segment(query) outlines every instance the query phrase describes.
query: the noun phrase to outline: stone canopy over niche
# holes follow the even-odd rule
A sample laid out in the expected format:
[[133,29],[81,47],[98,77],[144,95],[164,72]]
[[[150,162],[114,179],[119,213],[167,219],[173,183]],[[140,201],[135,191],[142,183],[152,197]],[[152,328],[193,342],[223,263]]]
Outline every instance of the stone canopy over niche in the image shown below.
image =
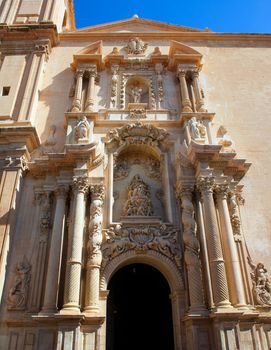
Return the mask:
[[[141,150],[130,150],[119,155],[114,164],[114,186],[113,193],[114,197],[113,216],[113,222],[119,222],[123,216],[151,216],[160,217],[163,221],[164,217],[164,209],[160,161],[151,154],[145,153]],[[142,188],[144,189],[144,194],[146,198],[146,204],[149,210],[147,209],[140,214],[140,207],[138,211],[131,211],[131,206],[129,199],[134,201],[133,192],[136,183],[140,183]]]

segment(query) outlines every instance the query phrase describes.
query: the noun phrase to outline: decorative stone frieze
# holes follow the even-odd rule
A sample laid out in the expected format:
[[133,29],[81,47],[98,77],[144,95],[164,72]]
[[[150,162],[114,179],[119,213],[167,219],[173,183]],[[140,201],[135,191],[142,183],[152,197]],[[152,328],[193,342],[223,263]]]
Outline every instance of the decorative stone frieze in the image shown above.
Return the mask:
[[28,294],[30,282],[31,274],[30,275],[31,270],[31,266],[26,257],[25,256],[21,262],[17,263],[16,267],[14,271],[14,276],[15,276],[13,280],[12,287],[9,289],[7,301],[8,306],[8,310],[15,310],[13,311],[21,310],[21,311],[26,309],[28,298]]
[[140,254],[146,253],[150,250],[156,251],[172,260],[181,269],[181,258],[182,256],[179,242],[178,241],[179,230],[172,226],[164,224],[160,225],[140,225],[128,226],[124,224],[120,225],[112,226],[109,230],[105,231],[102,247],[103,260],[102,265],[103,269],[107,265],[109,261],[128,251],[133,250]]

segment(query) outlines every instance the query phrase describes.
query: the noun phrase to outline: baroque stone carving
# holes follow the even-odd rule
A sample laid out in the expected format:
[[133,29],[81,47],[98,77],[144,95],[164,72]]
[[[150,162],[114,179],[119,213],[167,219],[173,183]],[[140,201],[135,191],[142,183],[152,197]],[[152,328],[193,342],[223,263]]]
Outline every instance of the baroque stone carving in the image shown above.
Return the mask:
[[187,125],[188,123],[190,134],[192,139],[197,142],[201,142],[205,140],[207,135],[206,128],[203,123],[203,122],[196,119],[196,117],[192,117],[188,122]]
[[182,222],[184,230],[183,234],[183,238],[185,247],[184,257],[188,272],[189,278],[189,286],[191,307],[199,307],[204,305],[203,290],[203,286],[202,282],[200,256],[199,257],[200,249],[200,245],[198,240],[196,236],[196,225],[194,207],[192,201],[192,196],[194,188],[194,185],[183,187],[179,184],[177,188],[177,193],[181,200],[182,212]]
[[155,66],[155,68],[157,79],[157,105],[158,109],[161,108],[161,103],[163,102],[164,96],[163,77],[162,79],[163,66],[161,63],[157,63]]
[[108,144],[112,142],[115,142],[121,145],[124,144],[144,144],[157,145],[160,143],[165,143],[168,139],[169,133],[164,129],[156,127],[150,124],[144,124],[140,122],[137,122],[133,124],[124,125],[123,127],[110,130],[107,135],[106,142]]
[[14,272],[16,276],[12,287],[10,288],[7,301],[9,310],[25,310],[27,301],[29,287],[30,281],[31,275],[30,277],[31,266],[25,256],[22,261],[18,263]]
[[128,161],[124,159],[125,160],[121,160],[116,163],[114,169],[114,180],[120,180],[127,177],[129,174],[129,166]]
[[148,185],[143,181],[139,175],[135,175],[133,178],[131,183],[128,188],[128,198],[125,204],[123,212],[123,216],[150,216],[153,214],[151,198],[150,190]]
[[88,263],[91,264],[100,265],[101,261],[101,255],[102,233],[102,223],[103,205],[105,190],[103,185],[91,185],[90,188],[91,197],[90,214],[89,233],[89,237],[87,245],[88,259]]
[[262,262],[260,262],[256,265],[254,265],[250,259],[248,261],[252,269],[251,276],[253,287],[252,289],[253,293],[254,301],[257,305],[270,306],[271,306],[271,282],[270,282],[267,270]]
[[221,125],[218,130],[217,132],[218,144],[223,146],[222,149],[222,151],[227,152],[234,152],[234,149],[232,148],[233,142],[231,138],[228,133],[227,128],[226,130],[225,126]]
[[241,223],[239,213],[238,205],[237,201],[236,196],[233,192],[230,192],[229,195],[229,209],[232,227],[235,241],[239,241],[242,239],[241,230]]
[[111,105],[114,109],[116,107],[117,101],[117,87],[118,79],[119,65],[112,65],[111,68],[112,75],[111,82]]
[[87,116],[82,116],[78,121],[76,127],[75,125],[74,134],[74,139],[76,143],[88,143],[89,141],[90,124],[89,123],[86,117]]
[[143,92],[143,90],[140,86],[136,85],[135,85],[131,87],[130,91],[133,101],[133,103],[140,103],[141,101],[141,96]]
[[142,54],[145,52],[148,46],[148,44],[143,42],[140,38],[136,37],[135,38],[131,38],[128,43],[126,47],[125,48],[126,52],[129,54],[137,55]]
[[181,250],[178,241],[178,237],[179,231],[173,227],[163,224],[159,226],[140,225],[132,227],[123,225],[116,225],[105,232],[102,248],[103,260],[102,266],[104,267],[109,261],[123,253],[124,253],[130,250],[134,250],[138,253],[146,253],[147,250],[154,250],[166,256],[175,262],[178,267],[181,268]]

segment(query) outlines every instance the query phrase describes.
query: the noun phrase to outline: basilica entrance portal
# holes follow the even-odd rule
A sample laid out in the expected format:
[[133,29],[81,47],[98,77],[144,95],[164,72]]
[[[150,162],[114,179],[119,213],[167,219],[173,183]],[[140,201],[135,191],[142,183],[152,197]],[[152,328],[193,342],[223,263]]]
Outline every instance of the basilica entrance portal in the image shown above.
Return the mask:
[[145,264],[132,264],[122,268],[116,272],[110,281],[108,287],[109,292],[107,307],[107,350],[174,350],[171,302],[169,297],[170,291],[169,285],[163,275],[157,269]]

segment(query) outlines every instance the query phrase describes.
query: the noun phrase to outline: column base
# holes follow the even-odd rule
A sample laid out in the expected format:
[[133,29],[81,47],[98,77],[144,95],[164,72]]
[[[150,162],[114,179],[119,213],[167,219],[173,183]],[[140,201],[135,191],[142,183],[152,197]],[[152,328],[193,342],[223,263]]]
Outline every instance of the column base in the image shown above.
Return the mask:
[[229,300],[226,300],[222,301],[216,304],[215,307],[218,309],[225,309],[230,308],[228,309],[233,309],[233,307],[230,302]]
[[84,309],[84,313],[87,317],[96,316],[99,314],[100,310],[99,306],[89,306],[85,308]]
[[81,311],[78,305],[71,303],[67,304],[66,303],[60,311],[59,314],[62,315],[77,315],[81,314]]
[[205,306],[206,305],[201,305],[194,307],[190,307],[187,313],[187,317],[188,316],[194,317],[192,316],[199,317],[205,317],[209,315],[209,312]]

